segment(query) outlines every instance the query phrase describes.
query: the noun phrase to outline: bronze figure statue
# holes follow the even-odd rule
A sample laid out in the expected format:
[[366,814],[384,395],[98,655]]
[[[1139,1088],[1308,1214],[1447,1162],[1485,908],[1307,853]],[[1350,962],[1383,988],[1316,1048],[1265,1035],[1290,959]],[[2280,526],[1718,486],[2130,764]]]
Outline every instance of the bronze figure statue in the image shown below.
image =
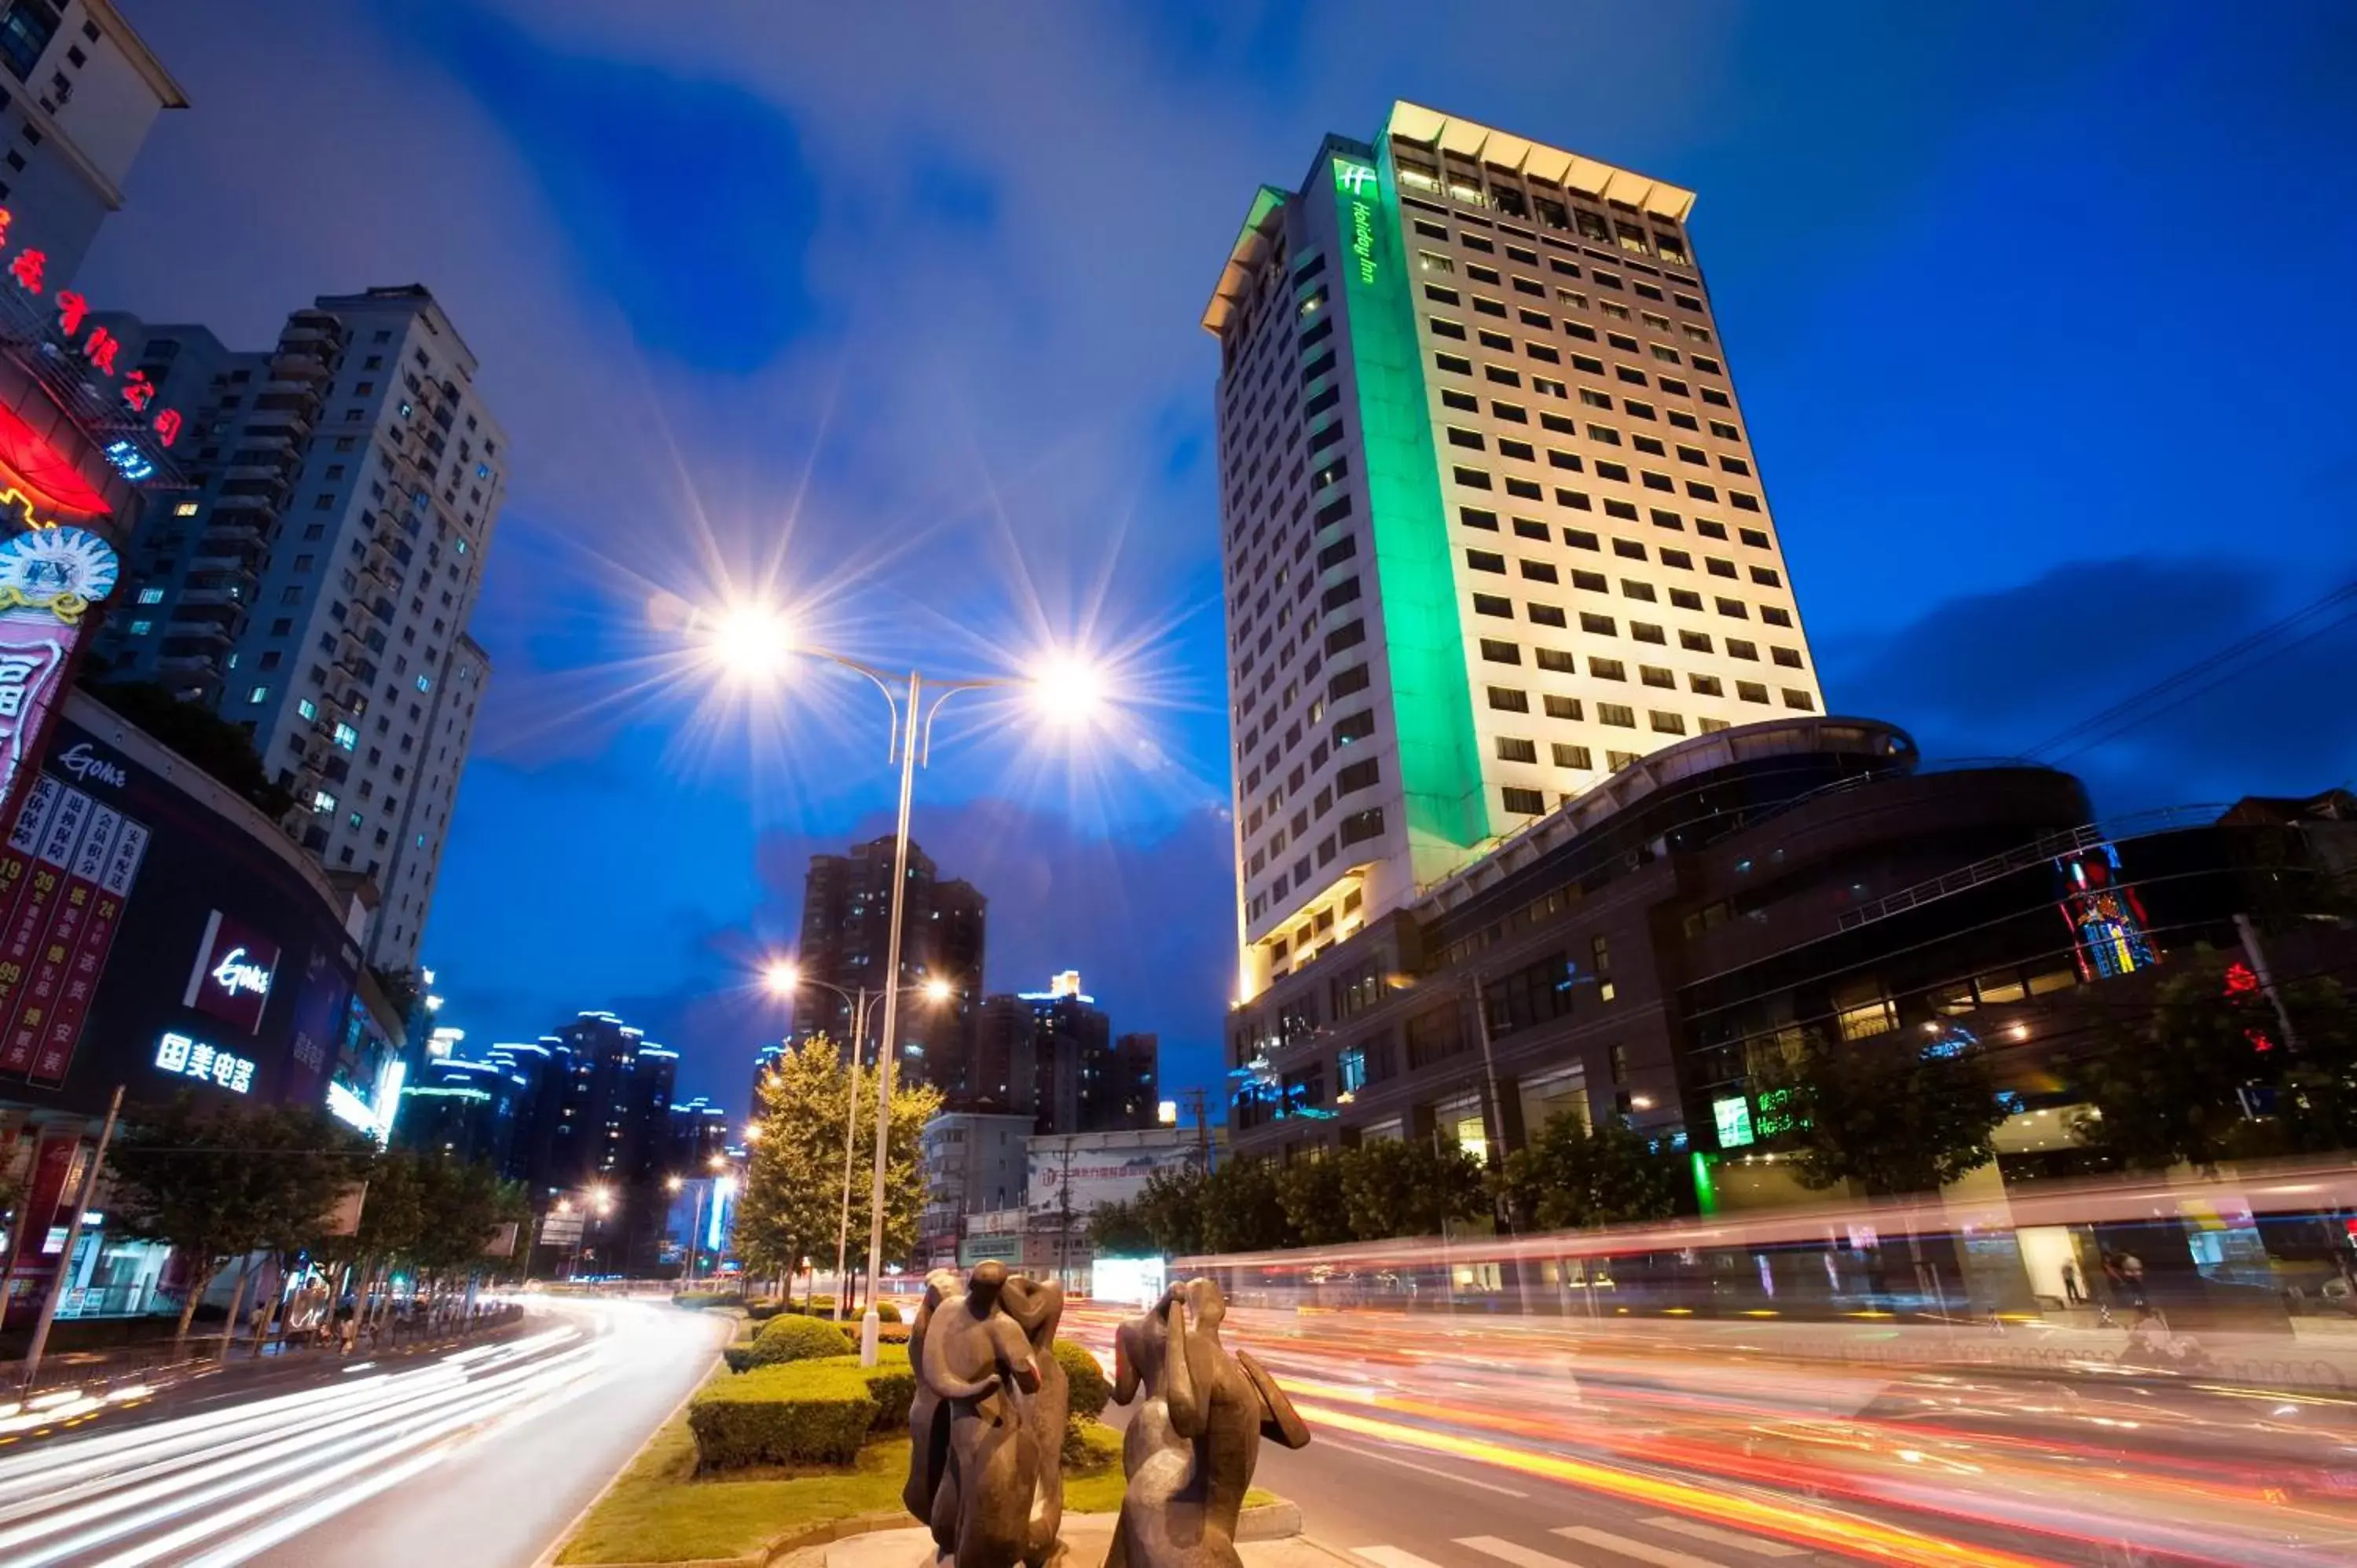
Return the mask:
[[1200,1277],[1171,1287],[1155,1309],[1122,1326],[1116,1336],[1116,1400],[1126,1404],[1142,1391],[1148,1396],[1133,1418],[1125,1443],[1125,1493],[1106,1568],[1239,1568],[1235,1532],[1264,1437],[1297,1449],[1309,1441],[1308,1430],[1273,1378],[1247,1352],[1228,1352],[1219,1337],[1226,1303],[1215,1282]]
[[1060,1556],[1061,1437],[1069,1388],[1049,1348],[1062,1306],[1061,1290],[1010,1278],[1003,1262],[985,1262],[963,1283],[947,1269],[934,1272],[910,1332],[909,1353],[917,1388],[910,1413],[911,1455],[903,1504],[931,1529],[938,1552],[959,1568],[1044,1568]]

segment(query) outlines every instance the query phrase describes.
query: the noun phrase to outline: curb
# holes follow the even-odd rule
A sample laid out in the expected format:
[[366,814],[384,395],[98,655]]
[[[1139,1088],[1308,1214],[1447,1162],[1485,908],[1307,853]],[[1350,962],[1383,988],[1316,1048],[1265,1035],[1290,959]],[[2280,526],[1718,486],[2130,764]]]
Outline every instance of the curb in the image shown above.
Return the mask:
[[[904,1511],[895,1510],[813,1522],[771,1539],[759,1552],[735,1558],[633,1563],[622,1563],[587,1565],[584,1568],[771,1568],[800,1552],[864,1534],[903,1529],[922,1529]],[[1302,1538],[1302,1518],[1298,1506],[1287,1498],[1245,1509],[1240,1517],[1235,1541],[1240,1544]],[[1342,1561],[1346,1555],[1313,1541],[1305,1542]],[[553,1548],[534,1568],[547,1568],[558,1548]],[[1113,1520],[1108,1514],[1076,1514],[1071,1518]]]

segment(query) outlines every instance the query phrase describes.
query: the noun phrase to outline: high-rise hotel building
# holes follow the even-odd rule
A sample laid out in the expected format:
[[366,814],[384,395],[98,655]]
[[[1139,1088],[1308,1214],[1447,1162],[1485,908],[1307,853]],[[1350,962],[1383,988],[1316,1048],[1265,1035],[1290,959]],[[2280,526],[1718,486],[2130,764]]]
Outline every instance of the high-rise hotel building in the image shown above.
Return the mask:
[[1689,736],[1822,705],[1817,681],[1705,285],[1685,229],[1692,192],[1577,155],[1401,102],[1372,145],[1329,135],[1297,191],[1264,187],[1253,202],[1202,321],[1222,344],[1219,429],[1243,956],[1239,984],[1246,996],[1653,749]]

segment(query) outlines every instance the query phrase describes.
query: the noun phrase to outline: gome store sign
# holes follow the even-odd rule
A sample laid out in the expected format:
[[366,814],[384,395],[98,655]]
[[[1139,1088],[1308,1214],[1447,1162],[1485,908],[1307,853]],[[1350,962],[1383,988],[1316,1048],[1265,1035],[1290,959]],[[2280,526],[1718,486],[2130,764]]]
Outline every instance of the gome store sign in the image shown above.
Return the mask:
[[235,918],[216,910],[210,914],[182,1003],[248,1034],[256,1033],[266,1009],[281,950],[277,944]]

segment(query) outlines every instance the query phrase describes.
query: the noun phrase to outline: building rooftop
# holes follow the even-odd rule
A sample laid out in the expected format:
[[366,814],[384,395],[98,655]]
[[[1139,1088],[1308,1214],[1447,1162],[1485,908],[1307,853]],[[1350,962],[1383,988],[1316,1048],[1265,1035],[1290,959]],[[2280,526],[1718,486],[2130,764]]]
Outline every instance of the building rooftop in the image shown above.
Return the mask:
[[[1377,144],[1396,136],[1557,185],[1595,200],[1616,202],[1684,222],[1692,209],[1695,192],[1579,155],[1403,101],[1394,102]],[[1265,184],[1256,191],[1200,324],[1215,336],[1222,334],[1269,242],[1265,222],[1293,194]]]

